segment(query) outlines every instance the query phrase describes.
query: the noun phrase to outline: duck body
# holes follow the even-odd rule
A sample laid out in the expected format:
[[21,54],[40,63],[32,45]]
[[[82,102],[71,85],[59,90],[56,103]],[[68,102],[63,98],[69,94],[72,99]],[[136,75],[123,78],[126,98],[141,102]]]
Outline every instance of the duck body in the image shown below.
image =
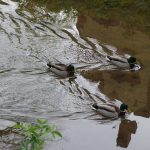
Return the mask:
[[59,76],[64,77],[73,77],[75,72],[74,71],[74,66],[72,65],[59,64],[55,64],[49,63],[47,65],[49,68],[49,70]]
[[62,70],[62,71],[59,70],[53,67],[51,68],[49,68],[49,70],[59,76],[63,77],[67,77],[68,76],[68,72]]
[[124,111],[128,109],[128,106],[125,104],[121,104],[120,107],[119,107],[115,105],[110,103],[106,103],[102,104],[95,103],[92,105],[92,109],[99,113],[103,116],[109,118],[117,118],[122,115],[125,115],[126,111]]
[[107,56],[106,59],[113,64],[121,68],[126,68],[131,69],[135,67],[136,63],[136,58],[131,56],[129,58],[114,56]]

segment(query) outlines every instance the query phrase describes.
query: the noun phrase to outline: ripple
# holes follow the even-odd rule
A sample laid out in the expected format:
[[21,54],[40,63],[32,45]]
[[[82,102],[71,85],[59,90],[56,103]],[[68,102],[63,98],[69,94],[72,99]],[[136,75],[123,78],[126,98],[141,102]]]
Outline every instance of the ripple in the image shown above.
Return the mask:
[[[29,5],[23,6],[18,2],[8,0],[6,4],[0,4],[1,11],[0,12],[0,20],[2,23],[0,27],[0,32],[4,34],[7,38],[3,38],[1,42],[2,48],[0,51],[2,64],[1,65],[0,75],[3,77],[0,81],[1,86],[0,90],[1,100],[1,115],[13,117],[16,115],[21,118],[26,117],[31,119],[38,116],[43,117],[53,116],[58,117],[68,117],[73,119],[84,118],[92,118],[95,114],[89,109],[91,104],[98,101],[105,102],[110,99],[99,90],[99,82],[95,82],[87,79],[82,76],[82,71],[97,70],[109,70],[118,69],[107,62],[105,56],[111,53],[117,53],[117,48],[108,44],[102,44],[96,39],[89,37],[82,37],[79,32],[76,26],[77,22],[77,11],[72,9],[69,13],[64,11],[56,12],[47,11],[39,7],[34,7],[31,11]],[[55,63],[74,64],[76,68],[76,79],[63,79],[48,71],[46,65],[49,60]],[[135,70],[140,69],[137,65]]]

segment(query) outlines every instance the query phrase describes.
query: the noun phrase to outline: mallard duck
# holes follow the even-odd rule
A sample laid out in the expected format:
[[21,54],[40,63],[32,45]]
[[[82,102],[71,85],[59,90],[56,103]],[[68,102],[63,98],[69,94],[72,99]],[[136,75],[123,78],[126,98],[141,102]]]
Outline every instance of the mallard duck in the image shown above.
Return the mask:
[[135,67],[136,63],[136,58],[132,56],[129,57],[129,58],[114,56],[107,56],[106,59],[113,64],[121,68],[126,68],[133,69]]
[[53,64],[49,62],[50,63],[47,63],[48,68],[49,66],[50,71],[51,71],[58,75],[62,77],[73,77],[75,73],[75,67],[71,64],[67,65],[63,64]]
[[125,116],[126,113],[128,109],[128,105],[127,105],[123,103],[119,106],[121,107],[116,106],[115,104],[109,103],[97,104],[99,103],[95,103],[92,105],[92,109],[98,112],[102,115],[109,118],[116,118],[121,116]]

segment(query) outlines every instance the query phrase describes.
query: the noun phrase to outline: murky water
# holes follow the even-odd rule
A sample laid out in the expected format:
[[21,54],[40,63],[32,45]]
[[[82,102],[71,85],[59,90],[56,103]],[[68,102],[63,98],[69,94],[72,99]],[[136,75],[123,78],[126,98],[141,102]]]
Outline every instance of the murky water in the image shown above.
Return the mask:
[[[46,4],[47,7],[41,6],[31,1],[24,1],[20,2],[4,0],[0,2],[0,96],[0,118],[16,121],[20,121],[29,122],[33,121],[37,118],[44,118],[49,120],[49,122],[56,124],[62,133],[64,138],[58,141],[48,144],[45,149],[59,150],[63,149],[68,150],[74,150],[109,149],[114,150],[128,147],[129,150],[149,150],[150,146],[149,142],[150,134],[149,128],[150,122],[149,118],[150,114],[150,93],[149,95],[150,85],[149,54],[150,41],[149,36],[142,32],[136,31],[131,37],[131,33],[127,31],[120,25],[107,25],[97,21],[97,19],[81,14],[75,9],[56,11],[47,9],[50,4]],[[132,112],[126,120],[108,120],[92,111],[90,105],[96,101],[108,101],[113,99],[117,99],[128,104]],[[132,54],[136,56],[142,68],[136,71],[122,70],[108,63],[105,57],[108,54],[120,54],[118,55]],[[53,62],[72,63],[76,66],[77,75],[77,79],[65,79],[58,77],[48,70],[46,63],[47,59]]]

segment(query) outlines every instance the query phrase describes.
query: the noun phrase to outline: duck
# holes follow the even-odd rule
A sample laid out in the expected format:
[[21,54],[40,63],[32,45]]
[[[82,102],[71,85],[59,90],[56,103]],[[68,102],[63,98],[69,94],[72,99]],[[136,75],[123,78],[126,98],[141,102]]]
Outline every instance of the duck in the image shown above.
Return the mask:
[[129,56],[128,58],[124,57],[112,56],[106,56],[106,59],[113,64],[121,68],[126,68],[131,69],[135,68],[136,64],[136,58],[133,56]]
[[50,71],[51,71],[57,75],[63,77],[73,77],[75,74],[75,69],[74,65],[71,64],[67,65],[59,63],[57,64],[53,64],[50,62],[46,64],[48,65],[46,66],[48,66]]
[[125,115],[128,111],[128,105],[127,105],[124,103],[121,104],[120,107],[115,105],[116,104],[110,103],[103,103],[101,104],[95,103],[92,105],[92,109],[99,113],[103,116],[109,118],[116,118],[120,117],[125,116]]

